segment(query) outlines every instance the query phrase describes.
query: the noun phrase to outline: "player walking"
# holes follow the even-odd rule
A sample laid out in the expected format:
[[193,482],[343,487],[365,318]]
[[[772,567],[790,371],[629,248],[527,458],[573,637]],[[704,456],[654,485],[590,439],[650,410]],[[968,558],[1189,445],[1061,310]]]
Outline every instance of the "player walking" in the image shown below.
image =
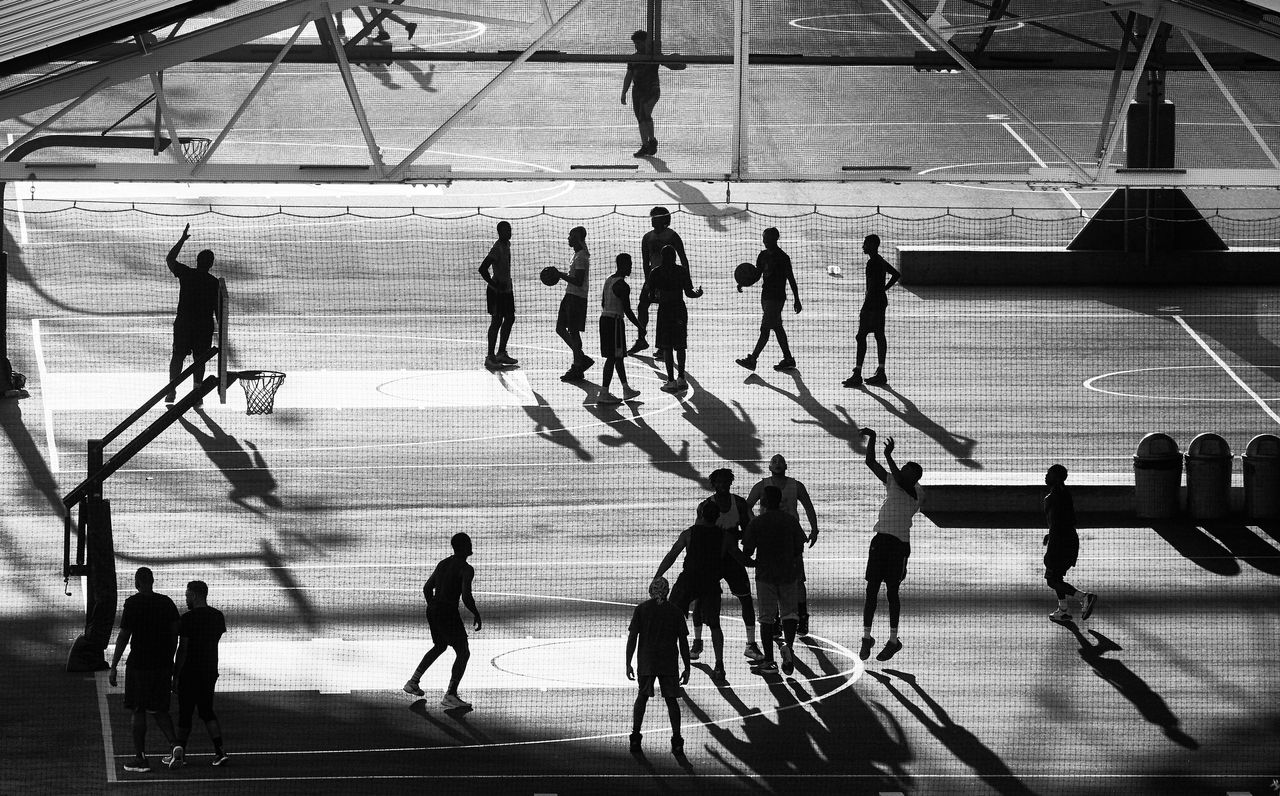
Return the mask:
[[[220,724],[213,708],[215,685],[218,678],[218,643],[227,630],[223,613],[207,604],[208,584],[198,580],[187,583],[185,598],[188,610],[181,618],[178,632],[179,640],[175,663],[172,689],[178,696],[178,744],[186,749],[191,734],[193,713],[198,711],[214,747],[213,766],[222,766],[229,759],[223,748]],[[163,762],[172,767],[171,757],[166,757]]]
[[[217,319],[221,317],[219,280],[210,273],[214,260],[214,251],[206,249],[199,251],[194,269],[178,261],[177,257],[190,236],[187,223],[178,241],[167,254],[166,263],[173,276],[179,280],[179,297],[173,329],[172,351],[169,369],[170,383],[176,381],[182,372],[185,359],[189,354],[194,359],[204,354],[211,348]],[[204,379],[205,367],[203,363],[196,366],[193,372],[193,383],[198,386]],[[172,387],[164,399],[168,404],[176,401],[176,390]]]
[[1054,464],[1046,471],[1045,482],[1050,489],[1042,501],[1048,530],[1043,540],[1046,550],[1043,559],[1045,567],[1044,577],[1049,587],[1055,591],[1058,603],[1057,609],[1048,616],[1052,622],[1071,622],[1074,618],[1068,607],[1068,599],[1075,597],[1080,601],[1080,620],[1088,620],[1092,614],[1098,598],[1094,593],[1080,591],[1065,581],[1066,572],[1077,563],[1079,547],[1072,496],[1065,484],[1068,474],[1067,468],[1060,464]]
[[[843,382],[843,386],[856,388],[863,384],[861,373],[867,347],[867,335],[874,335],[878,348],[878,367],[874,374],[865,380],[867,384],[886,384],[885,366],[887,347],[885,332],[885,325],[887,306],[887,291],[899,282],[902,275],[877,252],[881,243],[879,236],[872,233],[864,239],[863,250],[867,255],[865,299],[860,312],[858,330],[856,336],[856,364],[852,375]],[[885,282],[886,274],[890,279]]]
[[488,354],[485,360],[485,367],[490,370],[518,364],[518,360],[508,355],[507,345],[515,317],[514,293],[511,276],[510,243],[513,229],[508,221],[502,221],[497,224],[497,240],[477,270],[486,283],[486,308],[492,319],[488,329]]
[[[599,329],[602,355],[605,359],[601,389],[597,404],[607,406],[615,406],[638,396],[640,392],[629,386],[625,370],[626,345],[623,318],[629,319],[635,326],[640,325],[631,308],[629,284],[625,280],[632,272],[632,259],[628,253],[617,254],[615,272],[605,280],[602,293],[602,310]],[[615,369],[622,387],[621,398],[610,393],[610,385]]]
[[[780,490],[780,509],[798,520],[798,507],[804,507],[811,529],[807,544],[811,548],[816,542],[819,532],[814,506],[803,483],[786,475],[787,463],[782,454],[775,454],[769,462],[770,476],[758,482],[751,490],[747,498],[749,510],[761,500],[764,488],[772,486]],[[809,614],[807,604],[807,579],[802,555],[798,562],[798,635],[805,636],[809,634]],[[765,624],[766,611],[760,606],[761,624]]]
[[474,568],[465,560],[473,554],[472,541],[468,534],[459,531],[450,539],[454,554],[438,563],[432,574],[424,584],[423,593],[427,603],[427,617],[433,644],[403,688],[406,693],[418,696],[425,695],[419,684],[424,673],[448,647],[455,649],[456,656],[447,690],[441,702],[446,709],[471,708],[470,704],[459,697],[457,690],[466,669],[470,654],[467,634],[457,605],[460,599],[474,618],[473,631],[480,632],[482,621],[472,595]]
[[[786,302],[786,290],[788,283],[792,291],[794,312],[799,314],[802,310],[790,257],[778,245],[780,234],[776,228],[770,227],[763,231],[764,248],[757,257],[756,269],[762,284],[761,300],[762,318],[758,340],[751,354],[735,361],[743,367],[754,372],[759,357],[767,343],[771,332],[775,335],[784,358],[774,366],[775,370],[783,371],[794,369],[796,364],[789,347],[788,337],[783,326],[782,312]],[[742,292],[742,285],[738,285],[738,292]]]
[[[630,749],[633,754],[641,753],[641,728],[648,701],[654,694],[655,681],[667,705],[672,731],[671,745],[673,753],[678,755],[683,753],[683,739],[681,735],[679,699],[682,685],[688,684],[690,675],[690,655],[687,640],[687,628],[683,613],[668,600],[670,588],[666,578],[658,577],[649,586],[650,599],[637,605],[630,623],[626,652],[626,674],[628,679],[638,681],[639,692],[634,703]],[[682,671],[677,675],[677,650],[683,665]],[[638,650],[637,667],[631,664]]]
[[573,363],[567,372],[561,377],[561,381],[578,381],[583,379],[586,371],[595,361],[584,353],[581,336],[586,324],[590,255],[586,242],[586,228],[579,226],[571,230],[568,237],[568,244],[575,251],[569,272],[556,270],[557,277],[566,282],[566,289],[559,308],[556,326],[556,331],[569,347],[574,357]]
[[[626,105],[628,89],[632,89],[632,102],[639,129],[641,148],[632,155],[639,158],[655,155],[658,147],[652,114],[660,98],[659,63],[649,60],[655,53],[648,31],[637,30],[630,37],[635,47],[635,54],[645,59],[628,62],[621,95],[621,104]],[[684,70],[684,63],[662,64],[672,70]]]
[[867,582],[863,616],[864,628],[860,652],[860,659],[866,661],[875,642],[871,634],[880,585],[884,584],[889,605],[890,638],[877,656],[880,661],[888,660],[904,647],[899,635],[900,604],[899,586],[905,578],[910,550],[910,530],[913,519],[923,503],[923,489],[918,484],[923,470],[916,462],[908,462],[899,470],[891,456],[896,442],[891,436],[886,439],[884,454],[888,472],[875,459],[876,431],[865,427],[860,433],[867,438],[866,465],[885,486],[885,497],[881,505],[869,549],[865,578]]
[[[677,232],[671,228],[671,215],[668,209],[658,205],[650,210],[651,230],[643,234],[640,246],[644,278],[637,310],[640,324],[637,340],[628,353],[635,354],[648,348],[649,344],[646,336],[651,302],[648,281],[651,272],[662,264],[662,250],[667,246],[672,246],[685,270],[691,273],[688,260],[682,240]],[[664,359],[664,355],[660,347],[655,353],[655,359],[660,360]]]

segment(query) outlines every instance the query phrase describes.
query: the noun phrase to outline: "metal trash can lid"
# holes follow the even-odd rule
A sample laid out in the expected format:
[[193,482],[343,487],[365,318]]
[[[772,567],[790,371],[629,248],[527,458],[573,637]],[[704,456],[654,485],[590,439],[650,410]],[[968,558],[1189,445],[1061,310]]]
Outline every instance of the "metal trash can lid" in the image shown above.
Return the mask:
[[1206,432],[1195,437],[1190,444],[1186,456],[1190,459],[1228,459],[1232,458],[1230,447],[1224,438],[1214,433]]
[[1159,432],[1146,435],[1140,442],[1137,448],[1135,459],[1151,459],[1180,458],[1180,453],[1176,441],[1168,435]]
[[1258,459],[1280,459],[1280,437],[1270,434],[1260,434],[1252,439],[1248,444],[1245,454],[1245,458]]

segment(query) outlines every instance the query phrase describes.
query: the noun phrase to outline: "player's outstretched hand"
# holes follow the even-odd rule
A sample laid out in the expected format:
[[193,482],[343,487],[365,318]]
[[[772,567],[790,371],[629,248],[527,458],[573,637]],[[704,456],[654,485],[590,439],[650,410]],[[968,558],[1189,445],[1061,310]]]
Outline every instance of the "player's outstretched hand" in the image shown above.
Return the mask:
[[191,225],[188,222],[185,226],[183,231],[181,235],[181,239],[185,240],[190,238],[189,230]]
[[117,674],[117,670],[114,666],[110,669],[109,680],[109,685],[112,687],[117,687],[118,683]]
[[873,445],[877,435],[875,430],[871,428],[865,427],[859,431],[860,436],[868,438]]
[[895,442],[894,437],[890,436],[886,438],[884,446],[884,451],[885,455],[891,454],[895,447]]

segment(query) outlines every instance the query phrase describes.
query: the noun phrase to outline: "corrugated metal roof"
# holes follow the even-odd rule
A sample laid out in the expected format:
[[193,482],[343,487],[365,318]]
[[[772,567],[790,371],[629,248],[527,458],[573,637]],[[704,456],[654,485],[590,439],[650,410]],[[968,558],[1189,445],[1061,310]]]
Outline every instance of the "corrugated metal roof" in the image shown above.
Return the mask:
[[191,0],[0,0],[0,62],[40,53],[48,48],[67,43],[107,29],[156,14],[187,6],[199,5]]

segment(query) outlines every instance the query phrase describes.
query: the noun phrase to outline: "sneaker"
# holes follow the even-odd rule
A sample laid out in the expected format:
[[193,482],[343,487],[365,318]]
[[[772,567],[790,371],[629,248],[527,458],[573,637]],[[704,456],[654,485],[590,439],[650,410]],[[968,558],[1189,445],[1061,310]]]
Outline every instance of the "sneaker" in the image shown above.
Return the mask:
[[682,755],[683,753],[684,739],[680,736],[672,736],[671,743],[672,753],[676,755]]
[[871,650],[875,643],[875,639],[872,637],[863,637],[861,643],[859,657],[863,662],[869,659]]
[[640,733],[633,733],[629,736],[630,746],[630,752],[633,754],[639,754],[642,752],[641,741],[642,737]]
[[689,651],[691,660],[698,660],[700,657],[703,650],[703,643],[701,639],[695,639],[691,642]]
[[[180,755],[176,756],[172,753],[161,758],[162,764],[170,769],[175,769],[184,765],[184,758]],[[175,750],[181,750],[181,747],[175,747]]]
[[859,372],[855,371],[853,374],[842,382],[843,386],[849,388],[853,388],[862,387],[863,381]]
[[776,674],[778,671],[778,667],[776,662],[772,660],[764,660],[755,667],[757,673],[764,675],[767,674]]
[[572,382],[581,381],[584,379],[585,373],[575,367],[571,367],[568,371],[560,377],[560,380],[564,382]]
[[641,395],[641,391],[626,385],[623,386],[622,398],[624,401],[631,400],[640,396]]
[[781,669],[784,674],[791,675],[794,671],[794,654],[790,645],[784,643],[779,646],[779,652],[782,659],[782,664]]
[[485,358],[484,363],[484,367],[489,370],[494,370],[501,369],[505,364],[494,356],[490,355]]
[[135,757],[124,764],[123,769],[128,772],[141,773],[151,772],[151,768],[147,759],[143,757]]
[[685,392],[689,390],[689,386],[687,381],[685,378],[681,378],[676,381],[676,392]]
[[504,365],[514,365],[518,364],[519,360],[510,356],[504,350],[496,355],[496,359]]
[[656,138],[650,138],[646,145],[648,155],[655,155],[658,150],[658,142]]
[[875,373],[870,377],[866,379],[866,383],[872,385],[883,385],[888,383],[887,377],[882,369],[877,369]]
[[678,382],[675,380],[669,380],[662,385],[661,390],[668,393],[674,393],[679,391]]
[[726,678],[726,672],[722,663],[718,663],[713,667],[711,675],[713,680],[718,681],[724,681]]
[[622,399],[610,393],[601,393],[597,398],[597,405],[604,406],[616,406],[623,403]]
[[1081,620],[1088,620],[1091,616],[1094,610],[1098,597],[1095,593],[1089,593],[1085,592],[1081,600],[1082,609],[1081,612]]
[[654,352],[654,356],[655,362],[664,362],[666,358],[666,350],[661,348],[655,348]]
[[648,348],[649,344],[645,336],[641,335],[627,352],[630,356]]
[[764,660],[764,656],[757,643],[755,642],[747,642],[744,649],[744,656],[754,663]]
[[411,679],[405,683],[402,690],[406,693],[417,696],[424,696],[425,692],[421,689],[418,681]]
[[641,148],[633,153],[633,157],[638,158],[643,158],[649,155],[647,144],[641,146]]
[[796,367],[796,363],[793,358],[787,357],[778,362],[773,368],[777,371],[781,371],[794,370]]
[[797,636],[809,636],[809,614],[805,614],[798,617],[797,630]]
[[406,23],[405,28],[407,36],[407,40],[412,40],[418,26],[417,23]]
[[757,368],[757,360],[749,356],[738,359],[735,360],[737,364],[748,370],[753,371]]
[[214,755],[211,765],[216,766],[221,766],[227,763],[229,756],[223,751],[217,751]]
[[164,403],[168,404],[172,404],[176,402],[176,395],[172,393],[166,395],[164,399]]
[[450,709],[463,708],[470,708],[473,706],[462,699],[455,693],[446,693],[442,699],[440,704],[446,708]]
[[584,372],[595,364],[595,360],[589,356],[583,355],[577,362],[575,365],[580,371]]
[[1050,614],[1048,617],[1051,621],[1058,623],[1073,622],[1073,616],[1069,613],[1060,608]]
[[886,661],[890,659],[903,648],[902,642],[897,639],[892,639],[886,643],[881,652],[875,657],[879,661]]

